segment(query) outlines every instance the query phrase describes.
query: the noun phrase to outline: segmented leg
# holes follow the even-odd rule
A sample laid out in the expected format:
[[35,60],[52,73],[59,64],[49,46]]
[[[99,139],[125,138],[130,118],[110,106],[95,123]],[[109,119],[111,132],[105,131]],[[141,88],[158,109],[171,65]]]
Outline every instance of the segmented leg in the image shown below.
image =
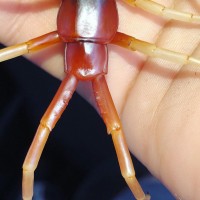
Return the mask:
[[67,76],[62,82],[55,96],[44,115],[41,120],[40,124],[38,128],[35,136],[24,162],[23,167],[23,178],[22,187],[23,199],[26,200],[31,200],[33,196],[34,173],[34,172],[37,166],[42,153],[44,147],[48,138],[50,131],[52,130],[59,119],[61,115],[67,106],[70,99],[72,95],[76,88],[77,83],[77,79],[74,76],[70,75],[72,76]]
[[19,56],[36,51],[43,48],[47,47],[56,43],[61,42],[57,32],[55,31],[54,31],[30,40],[26,42],[8,47],[0,50],[0,62]]
[[135,172],[129,151],[126,142],[122,129],[121,123],[115,107],[111,96],[104,76],[102,75],[99,76],[93,80],[93,88],[96,100],[97,103],[100,110],[101,115],[106,125],[108,133],[111,134],[112,138],[114,144],[118,159],[122,175],[137,200],[149,200],[150,196],[149,195],[145,195],[140,185],[135,176]]
[[171,61],[182,64],[192,64],[190,63],[197,64],[199,67],[200,63],[200,60],[196,58],[192,57],[188,55],[176,52],[162,48],[157,47],[155,44],[150,43],[140,40],[137,39],[128,35],[118,32],[117,32],[114,38],[111,42],[113,44],[129,49],[132,51],[139,51],[151,57],[156,57]]
[[168,8],[162,5],[150,0],[123,0],[123,1],[132,6],[142,8],[140,9],[146,10],[146,11],[156,15],[163,16],[164,18],[177,20],[180,21],[195,23],[199,23],[200,21],[200,17],[199,15],[195,15],[191,13],[183,12],[178,11],[173,9]]

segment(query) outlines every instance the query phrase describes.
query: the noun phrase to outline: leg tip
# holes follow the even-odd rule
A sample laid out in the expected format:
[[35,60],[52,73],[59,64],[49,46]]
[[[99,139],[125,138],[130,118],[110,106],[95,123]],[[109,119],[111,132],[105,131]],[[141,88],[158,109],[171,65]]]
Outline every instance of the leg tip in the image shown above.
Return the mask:
[[150,200],[151,198],[151,197],[148,193],[146,196],[145,194],[145,199],[143,200]]

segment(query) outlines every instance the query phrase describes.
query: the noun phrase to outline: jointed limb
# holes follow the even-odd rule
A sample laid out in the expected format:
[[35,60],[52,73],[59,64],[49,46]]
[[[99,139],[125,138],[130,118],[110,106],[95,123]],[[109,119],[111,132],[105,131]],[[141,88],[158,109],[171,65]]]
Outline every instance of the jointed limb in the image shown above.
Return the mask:
[[111,42],[113,44],[129,49],[132,51],[138,51],[143,53],[151,57],[156,57],[171,61],[182,64],[192,64],[190,63],[197,64],[199,67],[200,65],[200,59],[195,58],[185,54],[176,52],[162,48],[157,47],[155,44],[154,44],[139,40],[135,38],[130,36],[123,33],[117,32],[114,38]]
[[142,8],[140,9],[146,10],[146,11],[156,15],[162,16],[167,19],[172,19],[180,21],[195,23],[200,23],[200,17],[199,15],[195,15],[191,13],[176,11],[178,10],[168,8],[162,5],[150,0],[123,0],[123,1],[132,6]]
[[54,31],[30,40],[26,42],[12,46],[5,48],[0,50],[0,62],[19,56],[36,51],[38,50],[54,44],[57,43],[61,42],[61,41],[56,31]]
[[77,79],[73,76],[67,76],[63,81],[60,86],[55,96],[44,115],[42,118],[33,141],[24,162],[23,167],[23,182],[22,184],[23,200],[31,200],[33,195],[33,194],[34,172],[37,166],[43,150],[49,135],[50,131],[52,130],[59,119],[61,115],[67,106],[70,99],[76,87],[77,83]]
[[145,195],[142,189],[135,176],[135,172],[131,158],[122,129],[120,120],[115,107],[106,82],[105,77],[100,75],[93,82],[93,88],[96,100],[102,117],[106,125],[108,133],[111,134],[112,138],[114,144],[118,159],[122,175],[137,200],[149,200],[150,196],[149,195]]

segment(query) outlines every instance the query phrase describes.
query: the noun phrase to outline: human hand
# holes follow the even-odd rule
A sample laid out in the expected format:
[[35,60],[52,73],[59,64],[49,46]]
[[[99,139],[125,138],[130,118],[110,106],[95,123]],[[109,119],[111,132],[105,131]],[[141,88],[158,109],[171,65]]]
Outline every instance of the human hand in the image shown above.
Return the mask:
[[[198,173],[200,166],[199,152],[200,135],[199,133],[200,125],[199,121],[200,111],[198,104],[200,97],[199,93],[197,92],[200,85],[199,76],[199,69],[191,65],[184,66],[163,60],[159,59],[148,59],[139,53],[131,52],[109,44],[109,72],[106,78],[112,95],[118,111],[120,115],[129,146],[134,155],[146,165],[150,171],[166,185],[174,195],[176,195],[181,199],[196,199],[200,196],[199,192],[200,180]],[[146,41],[153,42],[160,46],[189,54],[195,53],[195,57],[200,57],[200,53],[198,48],[199,42],[199,26],[174,21],[168,22],[160,17],[157,17],[135,8],[131,8],[120,1],[117,1],[119,9],[120,24],[119,31],[133,36]],[[0,0],[0,8],[1,12],[0,19],[0,40],[3,44],[8,45],[19,43],[51,31],[56,30],[56,16],[60,2],[56,0],[52,1],[31,0],[22,2],[18,1]],[[36,63],[49,73],[60,79],[64,78],[63,65],[63,56],[64,44],[59,44],[37,53],[26,56],[32,61]],[[163,3],[167,6],[174,5],[179,10],[193,12],[200,7],[199,3],[183,0],[180,2],[171,0],[169,1],[160,0],[159,3]],[[88,93],[80,87],[78,90],[88,101],[89,98]]]

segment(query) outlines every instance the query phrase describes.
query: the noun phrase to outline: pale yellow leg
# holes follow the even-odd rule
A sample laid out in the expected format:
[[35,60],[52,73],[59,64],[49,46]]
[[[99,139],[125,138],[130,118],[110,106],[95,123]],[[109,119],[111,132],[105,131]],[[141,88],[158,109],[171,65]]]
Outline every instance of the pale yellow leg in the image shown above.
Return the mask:
[[145,195],[135,175],[135,171],[132,163],[130,155],[122,129],[120,128],[119,130],[115,130],[111,131],[111,133],[112,139],[114,144],[118,159],[122,175],[124,178],[127,184],[132,192],[134,196],[137,200],[150,200],[150,195]]
[[25,54],[33,52],[46,47],[52,45],[61,41],[56,31],[54,31],[30,40],[26,42],[8,47],[4,48],[5,49],[0,49],[0,62],[14,58]]
[[129,49],[132,51],[138,51],[143,53],[151,57],[155,57],[160,58],[178,63],[183,64],[196,64],[199,68],[200,66],[200,59],[195,58],[185,54],[176,52],[162,48],[157,47],[155,44],[150,43],[140,40],[137,39],[128,35],[118,32],[117,32],[114,38],[111,42],[113,44]]
[[200,17],[199,15],[195,15],[191,13],[183,12],[178,11],[173,9],[168,8],[162,5],[150,0],[123,0],[123,1],[132,6],[141,8],[142,9],[147,11],[148,12],[152,13],[156,15],[162,16],[167,19],[172,19],[180,21],[195,23],[200,23]]

